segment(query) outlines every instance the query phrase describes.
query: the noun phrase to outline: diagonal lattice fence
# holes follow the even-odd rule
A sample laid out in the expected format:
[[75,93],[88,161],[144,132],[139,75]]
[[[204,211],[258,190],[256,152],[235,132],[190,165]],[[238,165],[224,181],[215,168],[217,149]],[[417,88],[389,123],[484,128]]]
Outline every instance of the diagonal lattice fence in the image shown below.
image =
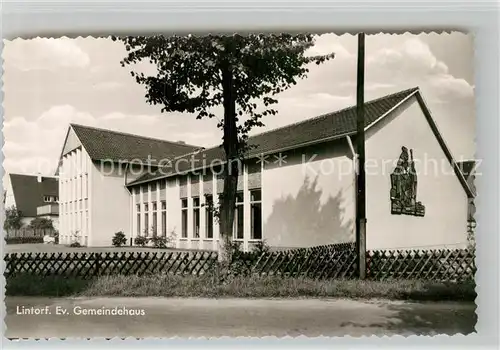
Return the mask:
[[[73,276],[88,278],[104,275],[132,275],[159,274],[192,275],[199,276],[207,273],[217,264],[218,254],[213,252],[104,252],[102,253],[19,253],[7,254],[4,258],[6,264],[4,273],[6,277],[22,274]],[[233,257],[231,269],[235,275],[278,276],[286,278],[301,277],[317,279],[350,279],[357,278],[357,255],[354,244],[339,244],[317,247],[258,253],[236,253]],[[374,280],[404,279],[418,280],[453,281],[473,280],[476,269],[473,251],[462,249],[450,250],[376,251],[367,251],[367,279]]]
[[4,275],[8,277],[18,274],[32,274],[48,276],[52,275],[73,276],[88,278],[103,275],[128,275],[135,274],[142,275],[146,274],[165,273],[181,275],[201,275],[208,271],[217,260],[217,252],[171,252],[155,253],[143,252],[139,253],[131,252],[118,252],[108,253],[33,253],[7,254],[4,259],[6,263]]
[[438,250],[384,251],[371,251],[367,252],[367,278],[375,280],[399,279],[416,280],[457,281],[473,280],[476,271],[475,260],[475,253],[473,250],[461,249],[443,249]]
[[336,244],[307,248],[292,249],[284,251],[278,251],[262,253],[238,253],[233,258],[233,266],[236,266],[235,270],[239,273],[247,275],[270,276],[295,277],[304,277],[317,279],[340,278],[352,278],[356,276],[356,256],[355,245],[348,243],[343,244]]

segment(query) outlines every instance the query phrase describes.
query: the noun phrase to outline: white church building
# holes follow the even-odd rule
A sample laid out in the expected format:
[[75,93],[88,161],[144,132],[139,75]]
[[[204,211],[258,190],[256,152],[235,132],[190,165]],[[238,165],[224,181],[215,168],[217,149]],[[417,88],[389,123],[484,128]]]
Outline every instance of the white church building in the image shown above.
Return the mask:
[[[138,235],[171,237],[173,246],[183,249],[217,250],[219,235],[218,224],[208,204],[218,205],[218,195],[223,191],[222,167],[224,163],[224,151],[218,146],[206,149],[196,146],[71,124],[66,135],[58,169],[60,206],[60,243],[65,244],[75,240],[86,246],[110,246],[113,235],[119,231],[124,232],[130,243]],[[242,166],[239,178],[234,228],[234,237],[247,250],[256,242],[264,240],[273,248],[305,247],[354,241],[356,226],[356,175],[355,171],[356,107],[351,107],[252,136],[248,141],[252,145]],[[366,183],[367,249],[462,248],[467,244],[468,201],[474,194],[446,144],[418,87],[366,102]]]

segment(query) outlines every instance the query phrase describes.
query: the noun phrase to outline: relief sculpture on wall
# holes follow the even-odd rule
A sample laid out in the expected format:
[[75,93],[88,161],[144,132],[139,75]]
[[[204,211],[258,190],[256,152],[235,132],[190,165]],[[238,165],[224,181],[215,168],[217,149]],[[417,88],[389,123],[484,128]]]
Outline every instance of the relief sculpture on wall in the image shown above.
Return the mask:
[[425,216],[425,206],[420,202],[416,200],[417,192],[417,174],[415,170],[415,166],[413,156],[413,152],[410,148],[409,153],[407,148],[403,146],[402,151],[395,168],[393,172],[390,176],[391,180],[391,188],[390,192],[391,204],[391,214],[401,214],[419,216]]

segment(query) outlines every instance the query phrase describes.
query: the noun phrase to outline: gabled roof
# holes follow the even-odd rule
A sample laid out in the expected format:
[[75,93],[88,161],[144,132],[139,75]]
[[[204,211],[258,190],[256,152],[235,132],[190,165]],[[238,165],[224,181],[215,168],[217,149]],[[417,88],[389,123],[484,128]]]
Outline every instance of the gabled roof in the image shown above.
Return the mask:
[[44,196],[58,196],[58,179],[54,177],[41,177],[41,182],[38,182],[37,176],[35,175],[10,174],[10,181],[17,209],[20,210],[25,217],[35,217],[37,214],[37,206],[48,204],[44,202]]
[[[249,138],[248,143],[251,147],[248,156],[249,158],[261,155],[288,150],[318,143],[325,142],[356,133],[357,127],[356,105],[338,111],[322,115],[256,135]],[[222,147],[218,146],[198,152],[194,155],[188,155],[181,157],[182,161],[176,162],[175,170],[168,166],[155,172],[145,174],[128,185],[132,185],[197,169],[202,164],[210,165],[213,160],[225,161],[225,155]],[[365,102],[365,127],[370,126],[405,100],[418,91],[417,87]]]
[[[247,158],[257,157],[330,141],[347,136],[355,136],[357,132],[357,119],[356,106],[347,108],[262,133],[249,138],[248,143],[251,148],[247,154]],[[418,86],[369,101],[365,103],[365,129],[369,128],[387,116],[411,97],[415,96],[431,129],[468,197],[473,198],[475,194],[448,148],[420,92]],[[145,174],[126,185],[130,186],[201,169],[213,165],[220,164],[226,160],[223,148],[219,146],[178,157],[174,163],[167,166]]]
[[191,152],[201,148],[201,147],[178,142],[174,142],[103,129],[75,124],[70,124],[78,138],[89,155],[92,160],[107,160],[127,162],[146,162],[150,158],[153,165],[163,159],[172,159]]

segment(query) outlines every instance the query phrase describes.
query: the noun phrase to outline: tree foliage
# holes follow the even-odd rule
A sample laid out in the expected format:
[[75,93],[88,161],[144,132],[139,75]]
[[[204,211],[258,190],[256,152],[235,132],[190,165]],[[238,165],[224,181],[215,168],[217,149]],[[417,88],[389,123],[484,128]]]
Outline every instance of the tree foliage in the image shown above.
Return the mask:
[[[128,55],[121,61],[122,66],[134,65],[140,68],[136,63],[145,62],[156,67],[156,73],[147,74],[139,69],[132,70],[131,74],[137,83],[146,87],[145,99],[149,104],[162,106],[162,112],[185,112],[194,114],[198,118],[219,118],[214,110],[218,107],[224,107],[223,117],[219,119],[218,125],[223,131],[222,144],[228,164],[234,159],[242,159],[248,149],[247,141],[249,132],[255,127],[263,126],[262,117],[277,114],[275,106],[278,102],[276,95],[296,84],[298,80],[306,77],[309,70],[308,64],[313,63],[320,64],[332,58],[333,54],[314,56],[307,56],[307,50],[313,46],[315,37],[313,34],[262,34],[242,35],[237,34],[229,36],[221,35],[197,36],[145,36],[113,38],[124,43]],[[237,167],[229,165],[224,168],[224,190],[220,216],[221,234],[227,238],[232,236],[232,229],[238,172]]]
[[[123,41],[128,54],[121,62],[122,66],[136,64],[143,61],[156,65],[157,75],[148,75],[143,72],[131,70],[131,74],[138,83],[146,87],[146,99],[148,103],[162,106],[162,112],[183,112],[194,113],[198,119],[205,117],[216,117],[212,109],[224,103],[223,82],[224,69],[230,68],[233,78],[233,97],[237,107],[236,121],[239,122],[238,131],[244,140],[253,126],[262,126],[262,116],[277,114],[277,110],[271,107],[279,101],[272,97],[296,84],[298,80],[306,77],[309,70],[308,63],[320,64],[334,57],[333,53],[328,55],[306,56],[306,51],[314,45],[314,34],[262,34],[245,36],[236,34],[231,36],[218,35],[200,36],[144,36],[113,38]],[[265,108],[261,111],[256,102],[261,99]],[[224,127],[221,119],[219,127]]]
[[22,216],[23,218],[22,212],[15,207],[16,206],[11,206],[5,210],[5,214],[4,229],[7,230],[11,230],[20,229],[22,226]]
[[54,229],[53,222],[51,219],[47,218],[38,217],[33,219],[32,219],[29,224],[30,228],[39,229]]

